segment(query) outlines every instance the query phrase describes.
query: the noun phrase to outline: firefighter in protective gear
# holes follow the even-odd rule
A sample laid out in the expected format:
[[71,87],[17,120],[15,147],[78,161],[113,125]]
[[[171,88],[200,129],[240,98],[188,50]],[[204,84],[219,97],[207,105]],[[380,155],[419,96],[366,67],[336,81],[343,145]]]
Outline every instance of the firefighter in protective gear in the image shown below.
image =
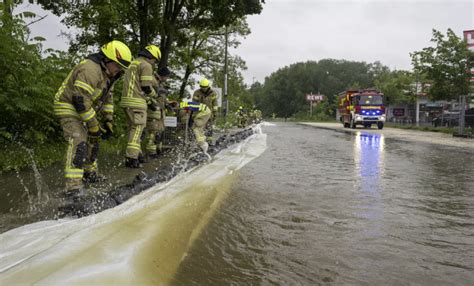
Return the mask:
[[236,112],[237,120],[237,127],[240,128],[245,128],[247,123],[247,115],[245,111],[241,105]]
[[146,134],[145,147],[147,154],[147,158],[157,158],[159,153],[161,152],[161,139],[163,132],[165,129],[164,123],[165,113],[166,98],[168,91],[166,88],[165,83],[171,74],[170,70],[166,67],[162,67],[157,72],[154,77],[153,85],[156,90],[158,107],[155,111],[148,107],[147,114],[147,119]]
[[206,126],[206,132],[209,136],[209,139],[213,140],[212,139],[213,132],[212,127],[214,124],[215,119],[217,115],[218,109],[217,94],[210,86],[209,80],[203,77],[199,83],[200,88],[194,92],[192,99],[195,102],[206,104],[211,111],[211,116]]
[[99,113],[106,121],[106,126],[112,128],[113,112],[113,98],[111,93],[114,83],[131,62],[132,58],[130,50],[124,43],[114,40],[101,47],[99,53],[92,54],[78,64],[69,74],[61,85],[54,98],[54,112],[58,118],[68,144],[65,167],[66,189],[66,195],[73,198],[82,193],[84,179],[92,183],[97,177],[97,157],[99,149],[99,139],[101,134],[98,117]]
[[207,123],[211,116],[212,112],[207,105],[198,102],[183,100],[180,104],[180,109],[186,112],[191,112],[191,117],[193,121],[192,129],[197,143],[204,153],[207,153],[208,147],[209,146],[206,140],[206,136],[204,130]]
[[147,45],[145,49],[139,52],[138,58],[131,63],[124,76],[124,86],[120,106],[124,108],[128,121],[128,141],[125,154],[125,166],[131,168],[140,168],[141,164],[139,158],[142,154],[141,143],[142,132],[146,126],[147,120],[147,109],[149,108],[153,111],[157,111],[159,107],[157,100],[157,94],[153,86],[153,74],[154,66],[161,57],[160,49],[154,45]]
[[262,116],[262,115],[261,111],[257,109],[253,109],[251,113],[251,117],[252,123],[256,124],[261,122]]

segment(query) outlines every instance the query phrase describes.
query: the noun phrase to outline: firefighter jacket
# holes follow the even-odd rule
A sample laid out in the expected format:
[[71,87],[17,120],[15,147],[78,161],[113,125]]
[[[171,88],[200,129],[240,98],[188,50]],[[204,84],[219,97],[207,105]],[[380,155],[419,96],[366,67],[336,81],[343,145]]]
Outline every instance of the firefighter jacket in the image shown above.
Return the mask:
[[[156,95],[153,85],[153,66],[143,57],[139,57],[131,63],[124,76],[124,86],[120,106],[126,108],[130,108],[147,111],[147,106],[151,99],[155,99]],[[151,92],[147,95],[143,89],[143,88],[147,87]]]
[[217,94],[215,91],[210,88],[205,92],[204,92],[200,89],[199,89],[194,92],[192,100],[201,103],[206,104],[213,113],[214,114],[218,111]]
[[89,128],[98,126],[98,122],[96,112],[101,112],[106,120],[113,120],[113,99],[112,88],[115,80],[109,78],[103,60],[103,55],[97,54],[93,54],[78,64],[69,74],[63,82],[56,94],[54,98],[54,113],[60,118],[76,118],[86,123]]

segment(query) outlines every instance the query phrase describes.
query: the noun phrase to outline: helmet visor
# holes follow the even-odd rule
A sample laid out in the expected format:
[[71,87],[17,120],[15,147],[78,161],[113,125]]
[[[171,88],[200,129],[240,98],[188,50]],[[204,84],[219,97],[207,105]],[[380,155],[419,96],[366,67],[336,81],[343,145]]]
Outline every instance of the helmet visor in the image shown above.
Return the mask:
[[131,63],[127,61],[119,58],[117,62],[123,69],[127,69],[130,64]]

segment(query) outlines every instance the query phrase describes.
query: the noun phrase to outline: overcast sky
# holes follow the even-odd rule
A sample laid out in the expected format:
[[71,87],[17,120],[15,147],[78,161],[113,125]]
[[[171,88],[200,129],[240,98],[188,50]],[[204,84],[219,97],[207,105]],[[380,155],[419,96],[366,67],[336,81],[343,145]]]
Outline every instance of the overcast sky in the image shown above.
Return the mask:
[[247,62],[248,70],[244,72],[246,82],[251,83],[254,79],[260,81],[281,67],[297,62],[330,58],[370,62],[379,61],[392,68],[403,69],[411,69],[410,52],[419,50],[430,45],[431,33],[433,28],[441,30],[444,34],[449,27],[460,37],[464,30],[474,30],[474,0],[370,0],[266,0],[262,14],[248,17],[248,22],[252,32],[243,42],[236,52]]
[[[431,31],[434,28],[445,33],[448,28],[453,29],[457,35],[462,36],[462,31],[474,29],[474,0],[298,0],[266,0],[261,14],[248,17],[248,22],[252,32],[247,38],[242,40],[242,45],[231,53],[240,55],[247,62],[248,70],[244,71],[245,82],[251,83],[255,80],[261,81],[279,68],[293,63],[310,60],[320,60],[326,58],[344,59],[370,62],[379,61],[392,68],[403,69],[411,69],[410,52],[419,50],[430,45]],[[32,26],[33,34],[41,35],[47,38],[46,46],[61,49],[67,49],[67,39],[58,36],[61,30],[65,29],[56,17],[50,14],[46,19]],[[33,5],[24,10],[35,10]],[[48,14],[40,10],[39,15]]]

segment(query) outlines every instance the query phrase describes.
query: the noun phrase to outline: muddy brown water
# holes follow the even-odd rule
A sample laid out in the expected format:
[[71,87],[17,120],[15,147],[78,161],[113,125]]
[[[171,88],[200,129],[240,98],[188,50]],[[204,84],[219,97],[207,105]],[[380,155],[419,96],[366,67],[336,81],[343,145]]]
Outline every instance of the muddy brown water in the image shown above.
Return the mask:
[[383,131],[378,134],[367,134],[362,130],[355,135],[290,124],[279,124],[274,127],[266,127],[262,130],[267,134],[267,149],[261,156],[244,167],[221,209],[191,249],[174,279],[174,285],[316,285],[321,284],[352,285],[472,285],[474,280],[474,167],[472,151],[418,142],[403,142],[384,138]]
[[[383,131],[376,134],[367,133],[362,130],[353,134],[283,123],[272,126],[262,128],[267,135],[267,149],[263,154],[246,165],[235,174],[224,201],[187,252],[171,282],[172,285],[404,285],[473,285],[474,279],[474,167],[472,150],[412,141],[402,141],[383,137]],[[33,174],[26,172],[2,177],[0,208],[0,226],[2,231],[40,219],[35,214],[47,214],[45,205],[31,207],[28,197],[38,193],[37,184]],[[56,178],[60,172],[60,166],[40,171],[43,180],[50,190],[55,190],[60,184]],[[118,171],[116,180],[124,180],[131,175]],[[42,196],[49,193],[43,189]]]

